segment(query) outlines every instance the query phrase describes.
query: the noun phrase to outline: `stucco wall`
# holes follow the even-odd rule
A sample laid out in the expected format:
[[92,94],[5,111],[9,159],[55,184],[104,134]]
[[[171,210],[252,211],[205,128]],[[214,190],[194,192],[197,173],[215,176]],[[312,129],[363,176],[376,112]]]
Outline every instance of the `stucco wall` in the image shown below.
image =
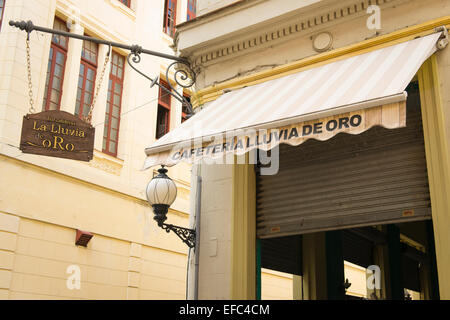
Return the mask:
[[[95,148],[97,152],[93,161],[89,164],[52,158],[23,155],[18,149],[20,138],[22,118],[29,110],[27,83],[25,44],[26,33],[17,30],[6,23],[10,20],[32,20],[34,24],[52,28],[55,14],[66,20],[75,13],[73,8],[78,8],[81,13],[80,28],[71,32],[84,33],[104,39],[129,44],[138,44],[144,47],[174,55],[174,51],[168,47],[173,40],[162,32],[163,1],[152,2],[142,1],[137,2],[136,11],[130,10],[116,0],[86,1],[53,0],[42,3],[29,1],[19,2],[7,1],[0,41],[9,45],[0,47],[1,78],[0,97],[0,152],[11,157],[18,157],[22,160],[122,192],[138,198],[145,199],[144,188],[152,176],[152,170],[141,171],[145,157],[144,149],[155,140],[158,90],[157,86],[150,88],[148,80],[139,75],[126,65],[117,157],[111,157],[101,152],[106,107],[108,68],[94,110],[92,123],[96,130]],[[41,112],[50,45],[51,35],[33,32],[31,36],[32,72],[34,98],[36,110]],[[64,80],[61,109],[74,114],[81,53],[81,40],[71,39],[69,43],[68,58]],[[171,61],[150,56],[143,56],[139,67],[152,77],[159,76]],[[190,178],[189,166],[181,165],[170,175],[180,182],[179,188],[188,189]],[[172,98],[171,128],[181,124],[181,104]],[[107,50],[106,46],[100,45],[98,74],[100,73]],[[176,201],[174,209],[187,211],[188,203]],[[127,51],[117,50],[126,57]]]
[[[150,88],[149,82],[126,65],[122,104],[118,155],[113,157],[102,152],[102,141],[106,108],[108,68],[94,109],[92,122],[96,130],[94,158],[90,163],[25,154],[19,150],[22,119],[29,109],[28,99],[25,46],[26,33],[8,25],[9,20],[32,20],[35,25],[52,28],[55,15],[64,20],[74,19],[80,25],[70,31],[130,45],[138,44],[145,48],[174,55],[174,51],[169,47],[174,41],[162,31],[164,1],[133,1],[130,9],[116,0],[77,1],[71,0],[29,1],[7,0],[0,36],[0,299],[62,299],[66,298],[95,299],[185,299],[187,248],[174,233],[169,234],[157,227],[145,196],[145,189],[153,174],[153,170],[141,171],[145,157],[144,149],[155,140],[158,87]],[[33,91],[36,111],[41,112],[50,47],[51,35],[33,32],[31,36],[31,64]],[[170,169],[169,174],[177,184],[178,196],[168,215],[168,222],[188,227],[190,183],[190,166],[183,164]],[[81,40],[70,39],[63,88],[61,109],[74,114],[81,55]],[[171,61],[151,56],[143,56],[139,67],[152,77],[162,76]],[[68,266],[73,264],[81,267],[81,290],[69,290],[66,285]],[[75,245],[76,228],[95,234],[86,248]],[[181,104],[172,98],[171,129],[181,124]],[[177,23],[186,20],[186,0],[178,1]],[[97,75],[98,79],[108,47],[100,44]],[[118,49],[118,53],[126,56],[128,52]]]
[[[115,238],[95,234],[87,248],[74,245],[74,229],[7,214],[0,212],[0,299],[145,299],[185,299],[185,276],[187,259],[185,253],[178,253]],[[79,290],[70,290],[66,282],[72,273],[68,268],[74,265],[80,268],[81,281]]]

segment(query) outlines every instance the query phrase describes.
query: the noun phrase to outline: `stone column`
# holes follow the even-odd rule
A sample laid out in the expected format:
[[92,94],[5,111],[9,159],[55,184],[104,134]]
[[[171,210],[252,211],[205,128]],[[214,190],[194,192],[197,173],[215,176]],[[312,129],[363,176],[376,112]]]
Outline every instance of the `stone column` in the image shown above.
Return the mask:
[[[232,247],[231,223],[232,219],[233,169],[232,165],[201,165],[196,168],[196,174],[202,176],[201,210],[199,278],[198,299],[232,299],[232,277],[231,275]],[[196,200],[191,197],[191,202]]]
[[303,300],[302,295],[302,277],[297,275],[293,275],[293,300]]
[[303,250],[303,272],[304,300],[320,300],[327,299],[327,282],[326,259],[326,248],[325,233],[323,232],[308,234],[303,235],[303,240],[302,244]]
[[449,110],[450,102],[450,95],[447,89],[450,78],[450,60],[449,47],[431,56],[422,66],[418,73],[425,147],[427,162],[427,166],[432,212],[437,267],[439,283],[440,299],[450,299],[450,277],[448,273],[450,266],[450,234],[448,230],[450,223],[450,199],[447,194],[450,189],[450,114]]

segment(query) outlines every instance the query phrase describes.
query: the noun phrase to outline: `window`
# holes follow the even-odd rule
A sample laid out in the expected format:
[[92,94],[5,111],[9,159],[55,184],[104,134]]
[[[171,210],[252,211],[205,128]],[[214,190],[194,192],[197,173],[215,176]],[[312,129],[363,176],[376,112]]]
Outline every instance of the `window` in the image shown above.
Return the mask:
[[177,0],[165,0],[164,19],[164,23],[163,28],[164,32],[172,37],[174,36],[175,32],[176,18],[176,14]]
[[[183,102],[182,107],[182,114],[181,121],[182,123],[187,120],[188,108]],[[191,101],[190,96],[185,93],[183,95],[186,100],[190,103]]]
[[[59,110],[61,101],[63,81],[66,61],[67,57],[68,39],[69,38],[53,34],[51,44],[47,72],[45,89],[43,103],[43,110]],[[69,31],[66,25],[66,23],[58,19],[55,19],[53,29],[67,32]]]
[[[167,91],[160,87],[159,92],[158,107],[157,120],[156,135],[156,139],[160,138],[164,135],[169,132],[170,128],[170,119],[171,99],[171,95]],[[170,91],[170,88],[166,82],[160,79],[160,85]]]
[[194,19],[196,16],[196,4],[197,0],[188,0],[187,9],[187,21]]
[[82,119],[87,116],[88,116],[94,93],[95,80],[96,76],[97,69],[98,51],[98,45],[92,42],[84,40],[83,42],[79,76],[75,114]]
[[124,68],[125,59],[120,55],[112,51],[112,59],[108,90],[107,105],[105,119],[103,142],[103,152],[115,156],[117,155],[118,143],[118,137],[120,120],[122,97],[123,90]]
[[118,0],[125,5],[125,6],[130,7],[130,4],[131,0]]
[[0,0],[0,32],[1,30],[2,22],[3,18],[3,14],[5,6],[5,1],[7,0]]

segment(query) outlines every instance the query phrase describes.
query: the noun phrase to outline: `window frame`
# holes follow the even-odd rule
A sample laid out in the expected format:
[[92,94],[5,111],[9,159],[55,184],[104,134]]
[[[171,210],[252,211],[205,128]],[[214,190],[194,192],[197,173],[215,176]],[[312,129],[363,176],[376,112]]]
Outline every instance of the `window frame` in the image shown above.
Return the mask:
[[[83,120],[83,116],[85,101],[85,97],[86,93],[90,93],[92,96],[90,105],[92,102],[93,97],[95,93],[95,87],[97,74],[98,64],[98,58],[99,48],[98,44],[94,43],[97,48],[96,55],[96,59],[95,64],[93,61],[89,60],[81,55],[80,68],[79,78],[81,74],[81,66],[84,67],[82,88],[77,86],[77,89],[81,89],[81,93],[79,102],[80,102],[78,117]],[[86,87],[88,70],[93,70],[94,74],[92,92],[86,92]],[[84,40],[83,42],[82,53],[85,48],[84,46],[86,42],[90,42],[88,40]],[[78,101],[78,92],[77,94],[76,104]],[[77,116],[76,110],[75,113]]]
[[[171,37],[174,37],[176,30],[177,8],[178,4],[177,0],[165,0],[164,2],[163,31],[166,34]],[[173,3],[173,28],[170,28],[169,9],[169,3]]]
[[1,31],[3,19],[3,17],[6,5],[6,0],[3,0],[3,5],[1,6],[0,7],[2,10],[1,14],[0,15],[0,31]]
[[[188,21],[192,20],[196,18],[196,14],[197,0],[187,0],[187,6],[186,21]],[[190,10],[190,5],[191,3],[194,10],[195,11]]]
[[[181,123],[182,123],[187,120],[187,113],[183,111],[184,105],[184,103],[182,103],[181,108]],[[189,94],[185,92],[183,92],[183,97],[190,102],[191,102],[191,98]]]
[[[129,8],[131,8],[131,0],[129,0],[117,0],[125,6]],[[124,1],[125,1],[127,2],[125,3]]]
[[[172,96],[159,86],[158,105],[156,121],[156,129],[155,138],[158,139],[165,135],[166,134],[170,131],[171,111],[171,98]],[[159,118],[158,116],[159,110],[160,108],[164,108],[167,113],[167,118],[166,116],[167,124],[164,131],[165,132],[161,136],[157,136],[160,130],[158,130],[159,126],[159,121],[158,123]],[[167,90],[171,91],[170,87],[166,81],[162,79],[160,79],[160,85],[167,89]],[[168,95],[169,99],[169,103],[168,103],[163,99],[163,95]]]
[[[63,92],[64,79],[67,59],[68,49],[68,37],[64,37],[65,39],[65,46],[61,45],[59,40],[61,36],[56,37],[52,36],[50,48],[49,55],[48,63],[50,63],[50,71],[47,71],[46,80],[49,75],[48,84],[46,83],[45,88],[46,92],[44,93],[43,104],[43,111],[50,111],[50,103],[55,102],[50,100],[53,88],[53,83],[55,76],[56,58],[58,53],[62,54],[64,58],[62,65],[62,71],[60,81],[60,86],[59,97],[57,102],[57,106],[56,110],[61,110],[61,103]],[[65,22],[55,16],[54,26],[58,22],[65,24]],[[53,40],[58,39],[58,42]]]
[[[118,150],[118,144],[120,136],[120,129],[121,115],[123,95],[124,88],[125,68],[125,57],[118,53],[112,50],[111,59],[111,66],[109,78],[108,82],[108,96],[111,95],[110,100],[107,104],[105,115],[105,124],[104,129],[103,138],[104,148],[102,145],[102,152],[117,158]],[[118,118],[113,116],[114,102],[114,88],[117,83],[121,85],[121,89],[119,103],[119,107]],[[123,60],[122,73],[122,79],[113,74],[114,55],[116,55]],[[117,129],[111,127],[113,117],[117,119]],[[111,134],[112,130],[117,130],[116,139],[114,140],[111,139]],[[115,141],[115,152],[110,152],[110,143]],[[109,86],[110,80],[111,82],[111,86]],[[106,117],[108,117],[108,121],[106,121]],[[106,130],[106,136],[104,135]]]

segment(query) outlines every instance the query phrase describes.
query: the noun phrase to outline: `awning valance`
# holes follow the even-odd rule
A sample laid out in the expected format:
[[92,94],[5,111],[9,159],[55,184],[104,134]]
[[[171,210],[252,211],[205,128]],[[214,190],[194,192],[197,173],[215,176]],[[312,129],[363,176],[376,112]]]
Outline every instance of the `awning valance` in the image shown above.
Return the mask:
[[310,138],[326,140],[341,132],[358,134],[376,125],[392,128],[398,128],[406,125],[406,88],[422,64],[437,50],[436,45],[441,33],[435,33],[430,35],[348,58],[224,94],[216,100],[206,105],[202,110],[155,142],[145,150],[147,157],[143,169],[158,165],[171,166],[181,161],[195,162],[205,158],[222,158],[226,154],[243,154],[255,148],[269,150],[281,143],[297,145]]

